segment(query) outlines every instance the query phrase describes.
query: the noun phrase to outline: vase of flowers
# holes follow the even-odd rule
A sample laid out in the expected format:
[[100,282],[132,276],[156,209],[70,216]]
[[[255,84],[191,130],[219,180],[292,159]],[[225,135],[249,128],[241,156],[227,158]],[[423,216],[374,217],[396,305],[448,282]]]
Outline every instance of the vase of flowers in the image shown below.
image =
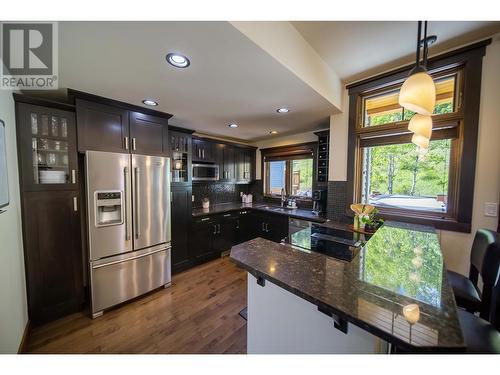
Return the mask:
[[355,213],[354,222],[354,230],[359,231],[375,232],[383,223],[382,219],[375,217],[378,211],[373,205],[365,204],[351,204],[350,209]]

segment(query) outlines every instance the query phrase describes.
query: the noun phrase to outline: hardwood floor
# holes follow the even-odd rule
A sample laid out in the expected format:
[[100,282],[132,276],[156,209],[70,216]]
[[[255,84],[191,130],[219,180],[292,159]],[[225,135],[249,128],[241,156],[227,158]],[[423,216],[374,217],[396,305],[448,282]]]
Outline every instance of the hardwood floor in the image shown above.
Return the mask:
[[93,320],[89,318],[87,313],[78,313],[33,329],[28,336],[27,352],[32,353],[246,353],[246,321],[237,314],[246,306],[246,272],[238,268],[227,258],[218,259],[174,276],[171,288],[158,290],[134,301],[104,313],[102,317]]

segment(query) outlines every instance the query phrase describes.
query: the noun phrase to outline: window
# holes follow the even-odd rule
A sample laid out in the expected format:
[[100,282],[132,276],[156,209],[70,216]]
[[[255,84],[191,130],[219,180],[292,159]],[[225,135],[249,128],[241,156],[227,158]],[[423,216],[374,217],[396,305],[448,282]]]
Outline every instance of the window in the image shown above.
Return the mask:
[[358,149],[358,157],[356,201],[373,205],[387,213],[409,211],[418,214],[436,215],[444,218],[453,214],[453,204],[449,205],[453,187],[450,178],[457,166],[453,164],[453,157],[462,122],[462,116],[456,105],[457,85],[461,71],[455,70],[435,76],[437,98],[433,118],[433,134],[430,146],[427,150],[419,150],[411,141],[411,134],[407,129],[409,120],[415,114],[399,106],[398,99],[400,84],[381,91],[364,93],[360,97],[364,115],[356,129]]
[[408,123],[414,114],[401,108],[398,103],[398,95],[401,86],[414,66],[410,65],[347,86],[349,94],[349,127],[348,162],[345,203],[332,208],[334,216],[341,218],[345,215],[353,216],[349,207],[352,202],[362,202],[374,204],[379,210],[381,216],[386,219],[434,226],[439,229],[467,232],[471,230],[480,100],[481,90],[482,60],[491,38],[429,59],[427,69],[436,84],[436,104],[433,116],[433,130],[429,149],[424,153],[418,153],[416,146],[411,143],[411,133],[408,129]]
[[439,212],[446,213],[447,209],[451,147],[451,139],[433,140],[427,152],[420,154],[413,143],[408,143],[389,145],[366,147],[362,149],[362,178],[361,201],[380,207]]
[[261,150],[263,165],[264,187],[264,195],[269,196],[280,196],[283,188],[285,191],[286,195],[302,199],[310,199],[312,195],[315,158],[314,145],[309,143],[301,145],[287,146]]

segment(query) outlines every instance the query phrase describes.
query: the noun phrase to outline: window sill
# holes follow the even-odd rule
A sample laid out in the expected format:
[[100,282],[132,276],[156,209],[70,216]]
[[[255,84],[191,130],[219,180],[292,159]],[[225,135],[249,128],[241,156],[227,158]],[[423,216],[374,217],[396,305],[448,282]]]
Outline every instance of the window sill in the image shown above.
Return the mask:
[[[396,213],[381,209],[380,208],[377,216],[385,220],[399,221],[402,222],[416,224],[431,226],[439,230],[444,230],[465,233],[471,233],[471,224],[459,222],[452,218],[441,218],[423,213],[418,213],[410,211],[406,211],[403,213]],[[354,217],[353,211],[347,208],[346,213],[349,217]]]

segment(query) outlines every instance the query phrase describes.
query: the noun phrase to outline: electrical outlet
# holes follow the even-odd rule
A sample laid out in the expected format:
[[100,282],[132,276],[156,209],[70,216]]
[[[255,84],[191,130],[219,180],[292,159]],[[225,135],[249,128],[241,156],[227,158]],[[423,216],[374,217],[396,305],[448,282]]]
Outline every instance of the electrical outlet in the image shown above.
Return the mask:
[[485,216],[496,217],[498,216],[498,203],[494,202],[485,202],[484,205],[484,214]]

